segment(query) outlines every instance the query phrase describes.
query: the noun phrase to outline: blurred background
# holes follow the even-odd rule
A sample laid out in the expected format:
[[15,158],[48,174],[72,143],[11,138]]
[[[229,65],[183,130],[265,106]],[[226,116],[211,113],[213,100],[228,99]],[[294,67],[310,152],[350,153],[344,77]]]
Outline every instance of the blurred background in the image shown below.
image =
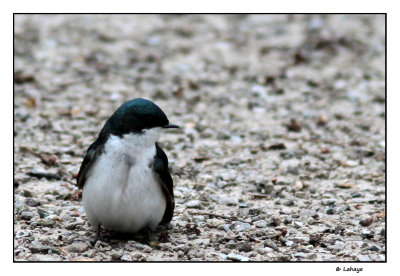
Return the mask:
[[[14,34],[14,188],[16,207],[16,233],[30,225],[41,226],[37,208],[50,204],[45,213],[60,216],[64,207],[77,211],[84,218],[78,228],[85,235],[88,228],[75,186],[75,177],[87,147],[94,141],[104,122],[124,101],[139,97],[150,99],[162,108],[172,122],[183,126],[183,130],[165,133],[160,140],[167,153],[174,178],[177,203],[175,222],[176,235],[197,216],[196,224],[208,240],[198,253],[172,256],[177,259],[225,260],[231,251],[223,245],[217,249],[224,255],[211,255],[212,238],[227,235],[224,225],[240,237],[245,232],[262,240],[279,232],[282,225],[270,222],[271,217],[284,222],[289,231],[283,253],[265,251],[264,243],[253,243],[243,256],[252,260],[350,260],[381,261],[385,259],[385,81],[385,15],[379,15],[63,15],[30,15],[16,14]],[[324,247],[313,246],[307,254],[295,256],[296,250],[286,243],[298,239],[310,246],[311,235],[322,234],[328,237]],[[17,241],[16,259],[47,258],[32,253],[23,234]],[[219,222],[203,212],[218,213],[222,216],[239,218],[236,222],[223,219]],[[73,236],[75,231],[68,231],[53,216],[51,226]],[[75,257],[74,253],[53,256],[56,260]],[[35,212],[31,217],[20,219],[23,211]],[[152,254],[164,260],[166,256],[159,252]],[[334,236],[339,234],[341,243],[337,245]],[[230,248],[236,253],[241,252],[239,246]],[[304,208],[313,213],[299,215]],[[371,219],[367,227],[359,223]],[[106,254],[99,259],[111,258]]]

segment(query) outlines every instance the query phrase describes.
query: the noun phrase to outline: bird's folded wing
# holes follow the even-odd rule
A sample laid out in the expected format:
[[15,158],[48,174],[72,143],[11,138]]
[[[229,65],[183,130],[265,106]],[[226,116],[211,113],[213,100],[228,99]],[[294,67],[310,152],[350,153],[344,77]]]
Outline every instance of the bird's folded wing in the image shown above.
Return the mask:
[[167,203],[166,209],[163,217],[162,222],[168,222],[172,220],[175,204],[173,190],[173,181],[168,169],[168,159],[166,155],[162,149],[156,144],[156,155],[153,164],[153,168],[155,172],[158,177],[158,181],[161,186],[163,192],[165,196]]
[[103,149],[103,148],[98,140],[96,140],[88,149],[88,150],[81,165],[80,170],[77,177],[77,183],[78,187],[82,189],[84,187],[87,177],[87,175],[92,166],[100,153]]

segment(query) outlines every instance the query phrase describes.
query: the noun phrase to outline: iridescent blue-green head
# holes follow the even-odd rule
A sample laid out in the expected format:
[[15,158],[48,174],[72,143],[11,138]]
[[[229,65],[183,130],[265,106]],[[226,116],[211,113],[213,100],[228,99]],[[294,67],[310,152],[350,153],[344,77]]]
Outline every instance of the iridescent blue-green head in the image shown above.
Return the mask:
[[109,133],[120,136],[127,133],[137,133],[139,134],[146,130],[158,127],[161,128],[178,128],[178,126],[170,123],[165,113],[155,104],[151,101],[141,98],[137,98],[126,102],[118,108],[106,123],[105,127]]

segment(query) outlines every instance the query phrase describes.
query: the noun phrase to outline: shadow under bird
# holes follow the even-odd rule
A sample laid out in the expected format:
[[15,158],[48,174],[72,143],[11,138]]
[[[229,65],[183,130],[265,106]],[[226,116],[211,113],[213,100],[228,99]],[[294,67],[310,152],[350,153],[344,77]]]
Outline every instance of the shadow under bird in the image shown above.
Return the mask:
[[169,223],[172,219],[175,205],[173,190],[173,181],[168,169],[168,158],[156,142],[164,128],[178,128],[178,126],[170,123],[164,112],[155,104],[148,100],[138,98],[126,102],[116,110],[112,116],[107,120],[97,139],[88,149],[80,168],[77,179],[78,188],[83,189],[83,203],[85,212],[91,225],[101,234],[101,227],[108,230],[112,230],[124,233],[136,233],[142,230],[146,231],[153,230],[161,223]]

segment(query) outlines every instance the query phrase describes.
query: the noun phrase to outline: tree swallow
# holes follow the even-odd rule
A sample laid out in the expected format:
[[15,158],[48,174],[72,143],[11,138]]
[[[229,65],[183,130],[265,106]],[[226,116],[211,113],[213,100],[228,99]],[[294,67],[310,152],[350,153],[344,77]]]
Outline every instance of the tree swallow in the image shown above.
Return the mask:
[[136,233],[142,230],[154,230],[161,223],[166,223],[172,220],[175,205],[173,190],[173,181],[168,169],[168,159],[166,155],[156,142],[163,128],[178,128],[178,126],[170,123],[165,114],[158,106],[149,100],[137,98],[126,102],[116,110],[112,116],[107,120],[99,134],[97,139],[88,149],[80,168],[77,179],[78,188],[83,189],[83,205],[88,219],[92,226],[101,234],[101,227],[108,230],[112,230],[124,233]]

